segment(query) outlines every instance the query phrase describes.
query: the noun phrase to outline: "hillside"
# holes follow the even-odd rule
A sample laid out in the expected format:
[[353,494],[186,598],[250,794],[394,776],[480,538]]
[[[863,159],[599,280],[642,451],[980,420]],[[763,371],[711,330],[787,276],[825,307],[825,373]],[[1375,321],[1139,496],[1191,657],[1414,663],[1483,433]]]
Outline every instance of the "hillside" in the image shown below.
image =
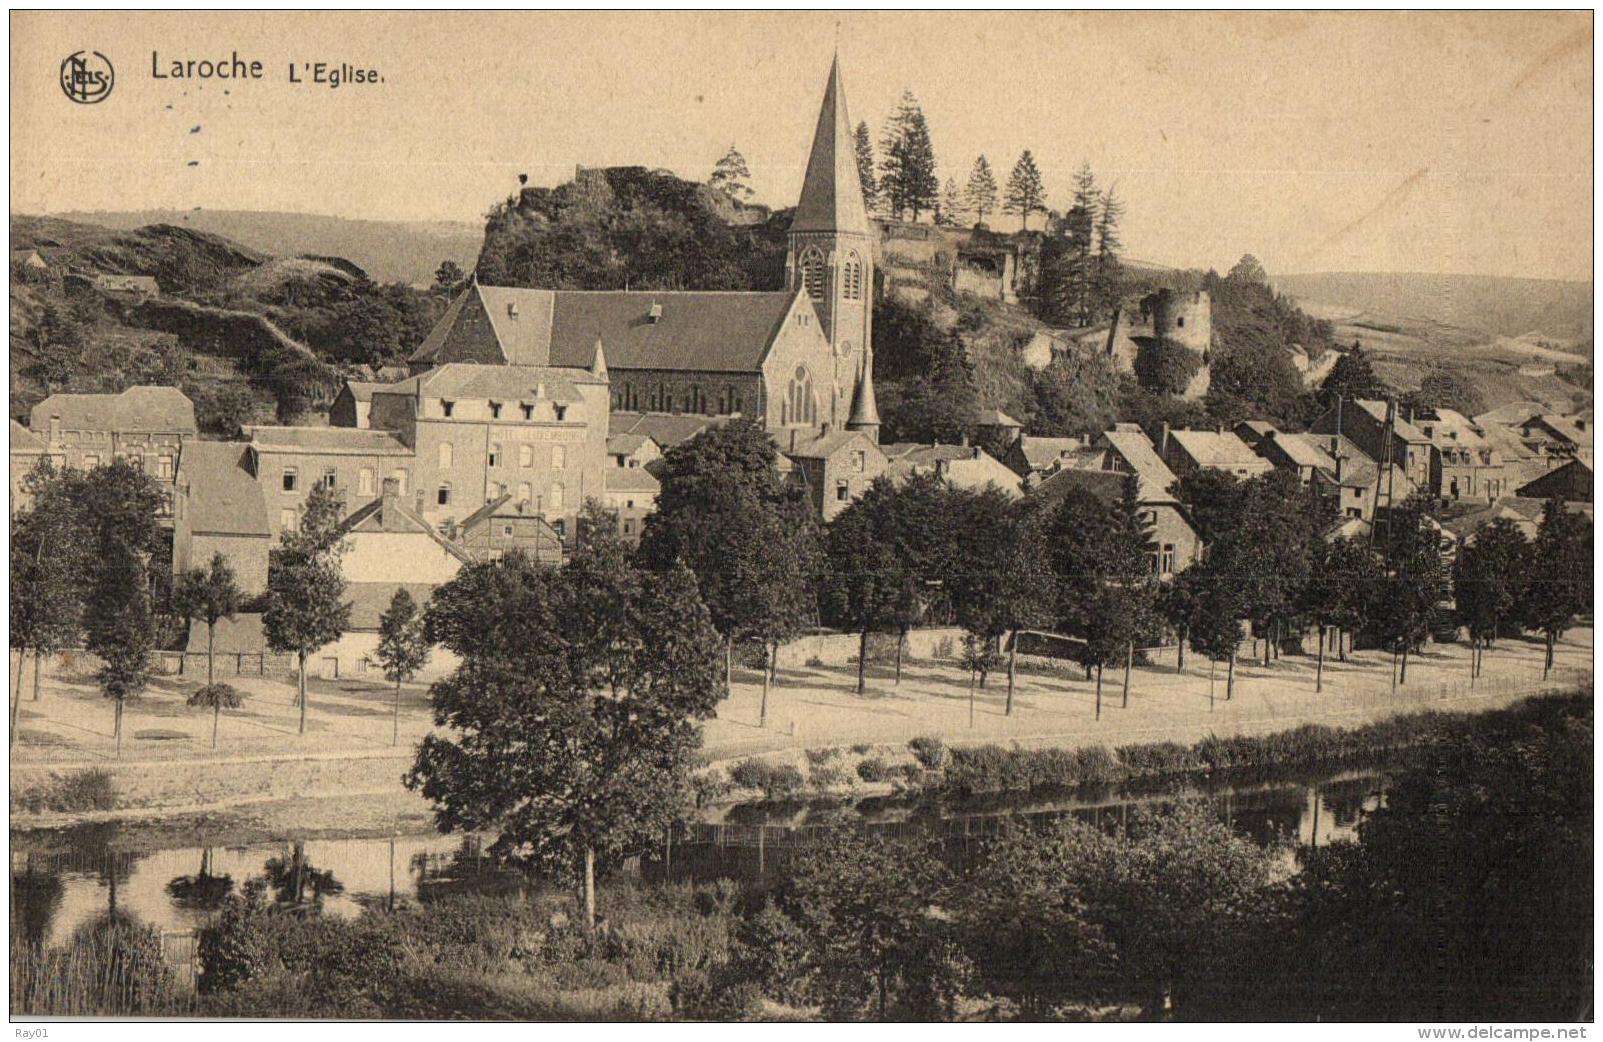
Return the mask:
[[1588,282],[1464,275],[1358,273],[1311,273],[1275,276],[1272,281],[1275,288],[1311,305],[1326,305],[1365,313],[1378,318],[1429,322],[1509,338],[1543,339],[1565,347],[1589,342],[1593,336],[1592,287]]
[[425,222],[354,220],[325,215],[278,212],[192,209],[107,212],[75,212],[58,215],[64,219],[119,230],[129,230],[151,225],[170,225],[219,236],[273,256],[317,255],[345,258],[355,263],[377,282],[399,282],[422,287],[430,285],[441,261],[451,260],[464,270],[471,270],[483,240],[483,226],[466,222]]

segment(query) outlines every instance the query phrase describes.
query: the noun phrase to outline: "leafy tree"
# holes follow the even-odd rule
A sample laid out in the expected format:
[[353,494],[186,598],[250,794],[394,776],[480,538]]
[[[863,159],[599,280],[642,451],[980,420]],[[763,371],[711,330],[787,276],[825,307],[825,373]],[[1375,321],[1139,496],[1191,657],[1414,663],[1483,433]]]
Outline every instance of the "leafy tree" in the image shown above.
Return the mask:
[[1195,564],[1174,576],[1170,581],[1159,585],[1154,600],[1154,608],[1157,614],[1175,635],[1177,646],[1177,659],[1176,668],[1183,671],[1185,667],[1185,652],[1193,621],[1197,615],[1201,593],[1200,583],[1204,572]]
[[955,180],[949,177],[944,185],[940,202],[936,214],[936,223],[945,227],[956,227],[962,224],[966,208]]
[[1210,709],[1213,702],[1213,670],[1219,661],[1228,661],[1226,700],[1233,698],[1234,667],[1241,637],[1241,619],[1245,613],[1244,598],[1234,576],[1211,561],[1205,561],[1189,570],[1196,572],[1191,616],[1187,625],[1190,647],[1210,660]]
[[982,153],[976,160],[969,175],[966,187],[968,209],[974,213],[976,225],[984,225],[986,214],[995,211],[999,205],[998,186],[992,169],[986,157]]
[[466,279],[467,275],[455,261],[447,259],[441,263],[434,274],[434,289],[447,294],[454,294]]
[[698,722],[711,716],[722,690],[719,675],[720,641],[689,570],[678,563],[651,577],[623,575],[596,555],[612,555],[609,545],[581,546],[566,570],[536,565],[519,552],[496,562],[470,565],[437,592],[428,610],[428,632],[463,660],[458,669],[430,689],[439,731],[425,737],[406,783],[434,803],[436,824],[443,830],[494,830],[493,852],[580,883],[586,925],[594,926],[596,865],[606,868],[653,846],[691,804],[690,774],[701,737]]
[[1229,281],[1263,285],[1267,286],[1269,281],[1267,273],[1257,258],[1250,254],[1244,254],[1241,258],[1231,269],[1226,277]]
[[22,482],[31,507],[13,515],[10,533],[10,641],[18,656],[18,669],[11,711],[11,740],[15,743],[21,696],[22,668],[27,652],[32,651],[34,662],[34,701],[40,697],[42,659],[75,643],[81,628],[84,587],[92,580],[90,532],[84,524],[75,499],[82,477],[73,472],[58,473],[45,458]]
[[909,612],[915,590],[911,556],[902,542],[904,534],[903,495],[888,478],[881,477],[834,519],[828,529],[825,545],[827,572],[822,586],[826,617],[859,635],[857,694],[866,691],[866,670],[870,634],[898,627]]
[[1133,366],[1135,375],[1141,386],[1168,395],[1178,395],[1183,393],[1204,362],[1200,355],[1171,338],[1165,336],[1157,338],[1143,338],[1139,343]]
[[1377,600],[1371,607],[1371,616],[1384,640],[1401,659],[1400,682],[1405,682],[1409,651],[1421,646],[1429,635],[1440,604],[1446,592],[1446,577],[1443,567],[1439,537],[1435,528],[1427,524],[1424,509],[1416,502],[1407,502],[1392,510],[1385,526],[1385,576],[1376,588]]
[[281,653],[294,652],[297,660],[297,699],[299,707],[299,732],[304,735],[307,709],[306,660],[311,653],[339,638],[349,623],[350,603],[343,600],[347,586],[339,563],[345,549],[339,535],[342,505],[331,490],[318,485],[309,496],[297,527],[283,530],[279,547],[270,553],[266,611],[263,616],[264,635],[271,650]]
[[751,176],[744,157],[732,143],[726,154],[717,162],[708,182],[712,188],[723,193],[733,199],[744,201],[754,194],[748,182]]
[[1005,636],[1010,639],[1006,715],[1012,714],[1016,674],[1016,646],[1020,630],[1049,626],[1055,617],[1057,591],[1052,573],[1041,566],[1049,551],[1045,528],[1047,521],[1033,500],[1013,502],[997,488],[990,486],[978,493],[955,492],[953,524],[966,534],[963,565],[951,578],[953,602],[958,621],[973,638],[974,647],[985,652],[974,661],[983,680]]
[[741,638],[758,641],[764,652],[763,687],[759,711],[759,727],[767,726],[769,689],[776,674],[779,647],[804,633],[816,620],[818,605],[815,596],[823,552],[817,522],[810,507],[797,497],[781,499],[774,508],[758,512],[754,539],[763,552],[743,558],[739,563],[752,569],[740,578],[745,594],[739,614],[743,620],[740,630]]
[[1500,518],[1476,531],[1474,542],[1461,548],[1453,565],[1453,592],[1457,617],[1470,636],[1472,656],[1472,676],[1479,673],[1482,650],[1513,624],[1531,564],[1531,545],[1522,532],[1508,519]]
[[937,337],[938,349],[928,352],[929,366],[921,375],[876,383],[886,440],[952,444],[958,442],[968,433],[980,400],[974,385],[973,366],[966,360],[961,333],[956,328]]
[[1003,211],[1020,216],[1021,228],[1027,228],[1029,218],[1032,214],[1045,211],[1045,189],[1039,169],[1030,150],[1026,149],[1022,152],[1009,177]]
[[807,850],[775,893],[775,905],[794,923],[807,951],[809,997],[821,1005],[826,1020],[943,1020],[951,1016],[966,975],[952,926],[935,909],[949,876],[934,852],[906,842],[870,836],[858,829],[839,827]]
[[384,675],[396,685],[392,721],[392,745],[398,745],[398,723],[402,684],[416,675],[428,661],[430,649],[423,616],[409,592],[402,587],[395,591],[388,609],[380,616],[376,656],[384,671]]
[[854,137],[855,154],[862,193],[866,207],[870,213],[874,212],[879,202],[880,188],[875,173],[875,157],[868,124],[864,121],[860,121],[855,128]]
[[[668,451],[661,462],[658,508],[645,522],[640,548],[643,561],[660,573],[681,562],[696,576],[702,599],[726,645],[726,686],[735,642],[750,634],[768,640],[788,633],[796,617],[796,591],[811,586],[805,575],[777,589],[769,580],[781,571],[794,576],[813,559],[814,530],[798,509],[796,492],[781,483],[776,470],[776,450],[766,431],[750,420],[740,419],[707,430]],[[770,561],[775,548],[768,543],[780,533],[802,542],[794,555]]]
[[1545,639],[1544,677],[1552,669],[1556,641],[1573,622],[1575,615],[1587,611],[1592,602],[1592,542],[1588,524],[1582,516],[1569,512],[1562,501],[1555,498],[1546,504],[1536,538],[1532,544],[1520,615],[1526,626],[1542,633]]
[[1121,386],[1118,371],[1105,355],[1092,351],[1071,350],[1056,353],[1044,369],[1028,371],[1027,382],[1033,407],[1028,422],[1029,433],[1042,436],[1087,436],[1108,429],[1115,420],[1123,416],[1120,407]]
[[215,553],[207,568],[193,568],[179,576],[173,587],[172,602],[175,613],[186,621],[201,619],[207,624],[207,685],[214,681],[214,652],[215,626],[223,619],[232,620],[240,607],[242,598],[233,570],[221,553]]
[[897,220],[909,211],[915,223],[921,213],[935,208],[940,185],[936,176],[936,163],[927,122],[915,96],[909,89],[902,94],[896,111],[888,122],[880,146],[882,156],[879,186],[890,215]]
[[39,318],[28,332],[27,341],[33,360],[22,372],[43,384],[47,395],[68,384],[83,362],[88,339],[85,327],[69,310],[48,300],[42,308]]
[[1473,379],[1464,373],[1447,370],[1435,370],[1422,377],[1420,389],[1404,396],[1405,401],[1415,408],[1428,410],[1449,409],[1471,417],[1486,411],[1487,404],[1483,395]]
[[1362,349],[1361,344],[1355,341],[1350,350],[1342,353],[1321,385],[1321,393],[1327,404],[1333,406],[1338,398],[1350,400],[1383,398],[1391,392],[1375,374],[1368,356]]
[[1310,555],[1310,570],[1308,578],[1296,597],[1297,607],[1301,614],[1314,621],[1318,632],[1319,647],[1316,671],[1316,693],[1321,690],[1327,629],[1332,627],[1352,633],[1363,626],[1375,588],[1381,577],[1380,563],[1367,545],[1338,538],[1321,547],[1315,547]]
[[1103,667],[1129,659],[1136,639],[1151,627],[1154,595],[1150,577],[1151,536],[1137,503],[1134,477],[1126,479],[1124,492],[1117,504],[1109,504],[1085,487],[1072,488],[1055,511],[1048,536],[1059,595],[1057,615],[1064,631],[1082,640],[1077,649],[1078,662],[1096,675],[1096,716],[1100,718]]
[[122,724],[126,700],[140,696],[150,677],[149,655],[155,643],[147,575],[142,557],[128,544],[114,542],[102,548],[95,581],[84,609],[88,649],[103,662],[96,676],[104,696],[115,701],[114,733],[119,757],[122,743]]

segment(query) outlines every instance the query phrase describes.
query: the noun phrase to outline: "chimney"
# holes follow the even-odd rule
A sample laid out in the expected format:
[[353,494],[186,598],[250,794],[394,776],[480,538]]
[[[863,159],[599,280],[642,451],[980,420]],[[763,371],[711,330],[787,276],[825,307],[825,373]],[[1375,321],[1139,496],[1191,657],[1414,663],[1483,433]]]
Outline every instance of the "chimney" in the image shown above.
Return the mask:
[[404,530],[400,509],[401,497],[399,479],[390,476],[382,481],[381,527],[385,531],[397,531]]
[[509,301],[506,308],[507,314],[510,318],[517,318],[519,314],[518,304],[514,301]]
[[966,429],[961,438],[961,445],[964,447],[968,447],[970,443],[970,437]]
[[977,460],[981,458],[983,452],[982,448],[978,446],[974,446],[972,450],[972,459]]
[[1170,424],[1165,420],[1161,426],[1159,450],[1160,457],[1167,459],[1170,433]]
[[1335,475],[1337,483],[1340,483],[1344,475],[1344,467],[1345,457],[1339,454],[1335,456]]

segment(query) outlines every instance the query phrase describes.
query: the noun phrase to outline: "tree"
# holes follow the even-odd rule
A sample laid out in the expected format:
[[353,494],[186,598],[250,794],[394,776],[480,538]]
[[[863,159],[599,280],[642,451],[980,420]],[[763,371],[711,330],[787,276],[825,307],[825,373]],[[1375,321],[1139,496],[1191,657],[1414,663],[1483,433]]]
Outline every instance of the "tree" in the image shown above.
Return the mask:
[[299,707],[299,732],[304,735],[307,710],[306,661],[311,653],[339,638],[349,623],[350,604],[343,600],[346,585],[340,565],[344,547],[339,535],[341,505],[331,490],[318,485],[309,496],[297,527],[282,531],[280,547],[270,553],[266,611],[263,616],[264,636],[273,651],[297,655],[297,699]]
[[[1076,650],[1077,661],[1096,676],[1096,715],[1100,719],[1103,667],[1130,659],[1134,642],[1152,626],[1154,593],[1151,580],[1151,536],[1138,505],[1135,478],[1128,477],[1119,500],[1110,504],[1083,485],[1069,489],[1050,522],[1051,566],[1055,572],[1059,595],[1057,612],[1060,628],[1081,641]],[[1123,702],[1128,705],[1128,675]]]
[[[776,470],[776,449],[766,430],[748,419],[738,419],[707,430],[669,450],[661,462],[660,491],[655,512],[646,520],[640,544],[641,560],[660,574],[681,561],[696,577],[702,599],[726,645],[726,687],[736,641],[759,629],[770,629],[763,621],[782,613],[780,603],[794,594],[795,582],[782,589],[758,589],[758,577],[770,574],[771,564],[763,559],[774,550],[763,541],[783,531],[794,540],[814,540],[810,519],[804,521],[794,505],[797,492],[781,483]],[[810,552],[789,562],[799,569]]]
[[920,212],[934,210],[940,186],[936,176],[936,163],[927,123],[917,100],[908,89],[902,95],[896,111],[888,122],[880,146],[882,156],[879,187],[891,217],[901,219],[903,212],[911,212],[911,220],[917,222]]
[[956,227],[962,224],[964,213],[966,208],[954,179],[948,178],[944,185],[940,202],[936,214],[936,223],[945,227]]
[[1092,277],[1093,306],[1098,314],[1110,314],[1120,303],[1123,291],[1120,255],[1123,244],[1119,234],[1119,226],[1125,211],[1124,205],[1111,186],[1101,194],[1095,227],[1096,251]]
[[68,384],[82,362],[87,344],[87,335],[82,323],[65,307],[47,301],[26,339],[34,361],[22,370],[24,374],[42,383],[47,395]]
[[1010,175],[1007,185],[1004,206],[1004,212],[1018,215],[1021,221],[1021,228],[1027,228],[1029,218],[1032,214],[1045,211],[1045,189],[1039,169],[1030,150],[1026,149],[1019,157]]
[[1553,666],[1555,644],[1579,613],[1586,611],[1591,604],[1592,547],[1589,527],[1582,517],[1567,510],[1563,502],[1555,498],[1546,504],[1539,529],[1531,547],[1529,568],[1520,615],[1526,626],[1542,633],[1545,639],[1544,678]]
[[1094,247],[1100,196],[1090,167],[1085,163],[1075,175],[1073,197],[1069,210],[1059,219],[1055,219],[1042,254],[1041,293],[1044,310],[1053,321],[1079,327],[1090,325],[1094,320],[1094,287],[1096,270]]
[[1191,625],[1198,611],[1202,570],[1193,565],[1174,576],[1170,581],[1159,586],[1154,599],[1154,607],[1158,615],[1175,635],[1177,647],[1177,670],[1183,671],[1185,667],[1185,651],[1190,634]]
[[951,925],[935,909],[948,882],[948,873],[933,851],[910,843],[870,836],[862,830],[843,825],[831,831],[799,858],[775,895],[776,907],[795,924],[805,947],[809,975],[807,991],[829,1020],[874,1019],[885,1021],[949,1019],[964,979],[964,967]]
[[822,554],[817,523],[810,507],[795,497],[781,499],[770,509],[756,510],[754,539],[763,552],[743,557],[736,563],[751,570],[736,578],[744,593],[738,613],[740,638],[757,641],[764,651],[763,686],[759,710],[758,727],[766,727],[770,686],[776,676],[779,647],[804,633],[815,621],[818,607],[815,595]]
[[434,287],[441,292],[448,294],[454,293],[466,279],[466,274],[458,264],[452,260],[447,259],[441,263],[434,274]]
[[88,649],[102,660],[97,676],[103,695],[115,702],[114,737],[120,757],[124,709],[127,699],[138,697],[148,682],[150,671],[149,654],[155,644],[145,562],[131,546],[116,543],[103,547],[96,578],[84,610]]
[[398,745],[398,723],[402,684],[416,675],[428,661],[430,648],[422,615],[408,590],[401,588],[395,591],[388,608],[379,620],[379,639],[375,655],[384,669],[384,676],[396,684],[392,722],[392,745]]
[[[496,562],[470,565],[437,591],[428,609],[428,633],[461,658],[461,666],[430,689],[439,731],[425,737],[405,783],[433,802],[436,824],[443,831],[497,831],[491,852],[578,882],[586,927],[594,926],[596,873],[654,846],[691,804],[690,774],[700,740],[699,722],[711,716],[721,693],[719,636],[697,594],[695,577],[680,563],[652,576],[623,576],[582,547],[567,569],[540,566],[518,552]],[[597,617],[607,619],[607,632],[595,632]],[[623,607],[597,614],[596,604]]]
[[752,197],[754,193],[748,183],[751,176],[743,156],[732,143],[729,150],[717,163],[709,179],[709,186],[735,200],[744,201]]
[[1474,541],[1459,551],[1453,567],[1453,594],[1457,618],[1467,631],[1471,643],[1472,678],[1479,673],[1482,650],[1513,624],[1531,565],[1531,545],[1522,532],[1507,518],[1499,518],[1476,531]]
[[857,694],[866,692],[866,671],[870,634],[898,626],[907,610],[912,577],[910,558],[902,544],[901,492],[888,478],[881,477],[834,519],[828,528],[825,544],[827,571],[822,585],[826,617],[859,635]]
[[972,636],[982,681],[997,656],[1004,638],[1009,638],[1008,685],[1005,714],[1012,714],[1015,684],[1017,643],[1020,630],[1049,626],[1055,617],[1057,590],[1052,573],[1041,564],[1049,556],[1045,527],[1049,519],[1038,510],[1034,500],[1012,501],[993,485],[978,493],[954,492],[953,522],[957,530],[966,533],[963,565],[951,578],[953,603],[959,624]]
[[232,620],[239,609],[242,599],[233,570],[221,553],[214,553],[207,569],[193,568],[179,576],[173,587],[172,602],[174,612],[186,622],[196,619],[203,620],[207,626],[207,685],[213,684],[215,628],[218,622],[224,619]]
[[1356,631],[1364,624],[1375,587],[1381,577],[1380,563],[1367,545],[1338,538],[1312,552],[1309,576],[1296,597],[1297,610],[1316,623],[1319,645],[1316,673],[1316,693],[1321,690],[1327,629],[1336,626],[1339,638],[1341,630]]
[[998,205],[998,186],[991,167],[986,157],[982,154],[976,160],[969,175],[966,187],[968,209],[974,213],[976,225],[984,225],[986,214],[995,211]]
[[854,148],[861,189],[866,209],[871,213],[878,207],[880,188],[875,173],[875,161],[873,145],[870,136],[870,130],[866,121],[860,121],[855,128],[854,137]]
[[45,458],[24,480],[23,488],[32,506],[13,515],[10,536],[10,638],[19,660],[11,712],[11,741],[16,741],[21,697],[22,668],[27,652],[32,651],[34,662],[34,701],[40,698],[42,659],[73,644],[81,629],[84,587],[91,581],[91,533],[86,529],[75,498],[81,477],[73,472],[58,473]]
[[1269,281],[1266,271],[1256,257],[1250,254],[1244,254],[1240,259],[1231,269],[1226,278],[1231,281],[1236,282],[1267,285]]
[[1427,523],[1425,511],[1418,502],[1410,501],[1391,510],[1387,523],[1384,547],[1385,576],[1376,589],[1376,600],[1371,609],[1371,616],[1380,634],[1393,651],[1394,657],[1401,656],[1401,673],[1397,680],[1405,684],[1408,653],[1422,645],[1431,632],[1431,626],[1446,591],[1446,577],[1443,569],[1439,537],[1435,528]]
[[1210,665],[1209,700],[1212,709],[1214,697],[1214,670],[1219,661],[1228,661],[1226,700],[1233,698],[1234,665],[1241,637],[1241,619],[1244,613],[1242,593],[1233,576],[1209,560],[1188,570],[1196,572],[1193,611],[1188,623],[1189,643],[1193,650],[1209,659]]
[[1389,394],[1389,388],[1377,377],[1366,354],[1356,340],[1349,351],[1342,353],[1321,385],[1321,394],[1328,406],[1334,406],[1337,399],[1353,400],[1382,398]]

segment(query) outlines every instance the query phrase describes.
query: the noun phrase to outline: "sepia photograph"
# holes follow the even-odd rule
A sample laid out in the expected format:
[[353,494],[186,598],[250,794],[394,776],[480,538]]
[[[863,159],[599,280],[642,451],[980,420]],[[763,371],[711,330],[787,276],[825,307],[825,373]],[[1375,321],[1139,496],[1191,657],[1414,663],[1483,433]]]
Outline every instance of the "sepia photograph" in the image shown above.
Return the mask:
[[15,1039],[206,1030],[424,1031],[416,1023],[1062,1023],[1283,1039],[1286,1024],[1383,1024],[1399,1038],[1584,1039],[1594,1019],[1593,470],[1593,11],[12,11],[9,15],[9,1013]]

